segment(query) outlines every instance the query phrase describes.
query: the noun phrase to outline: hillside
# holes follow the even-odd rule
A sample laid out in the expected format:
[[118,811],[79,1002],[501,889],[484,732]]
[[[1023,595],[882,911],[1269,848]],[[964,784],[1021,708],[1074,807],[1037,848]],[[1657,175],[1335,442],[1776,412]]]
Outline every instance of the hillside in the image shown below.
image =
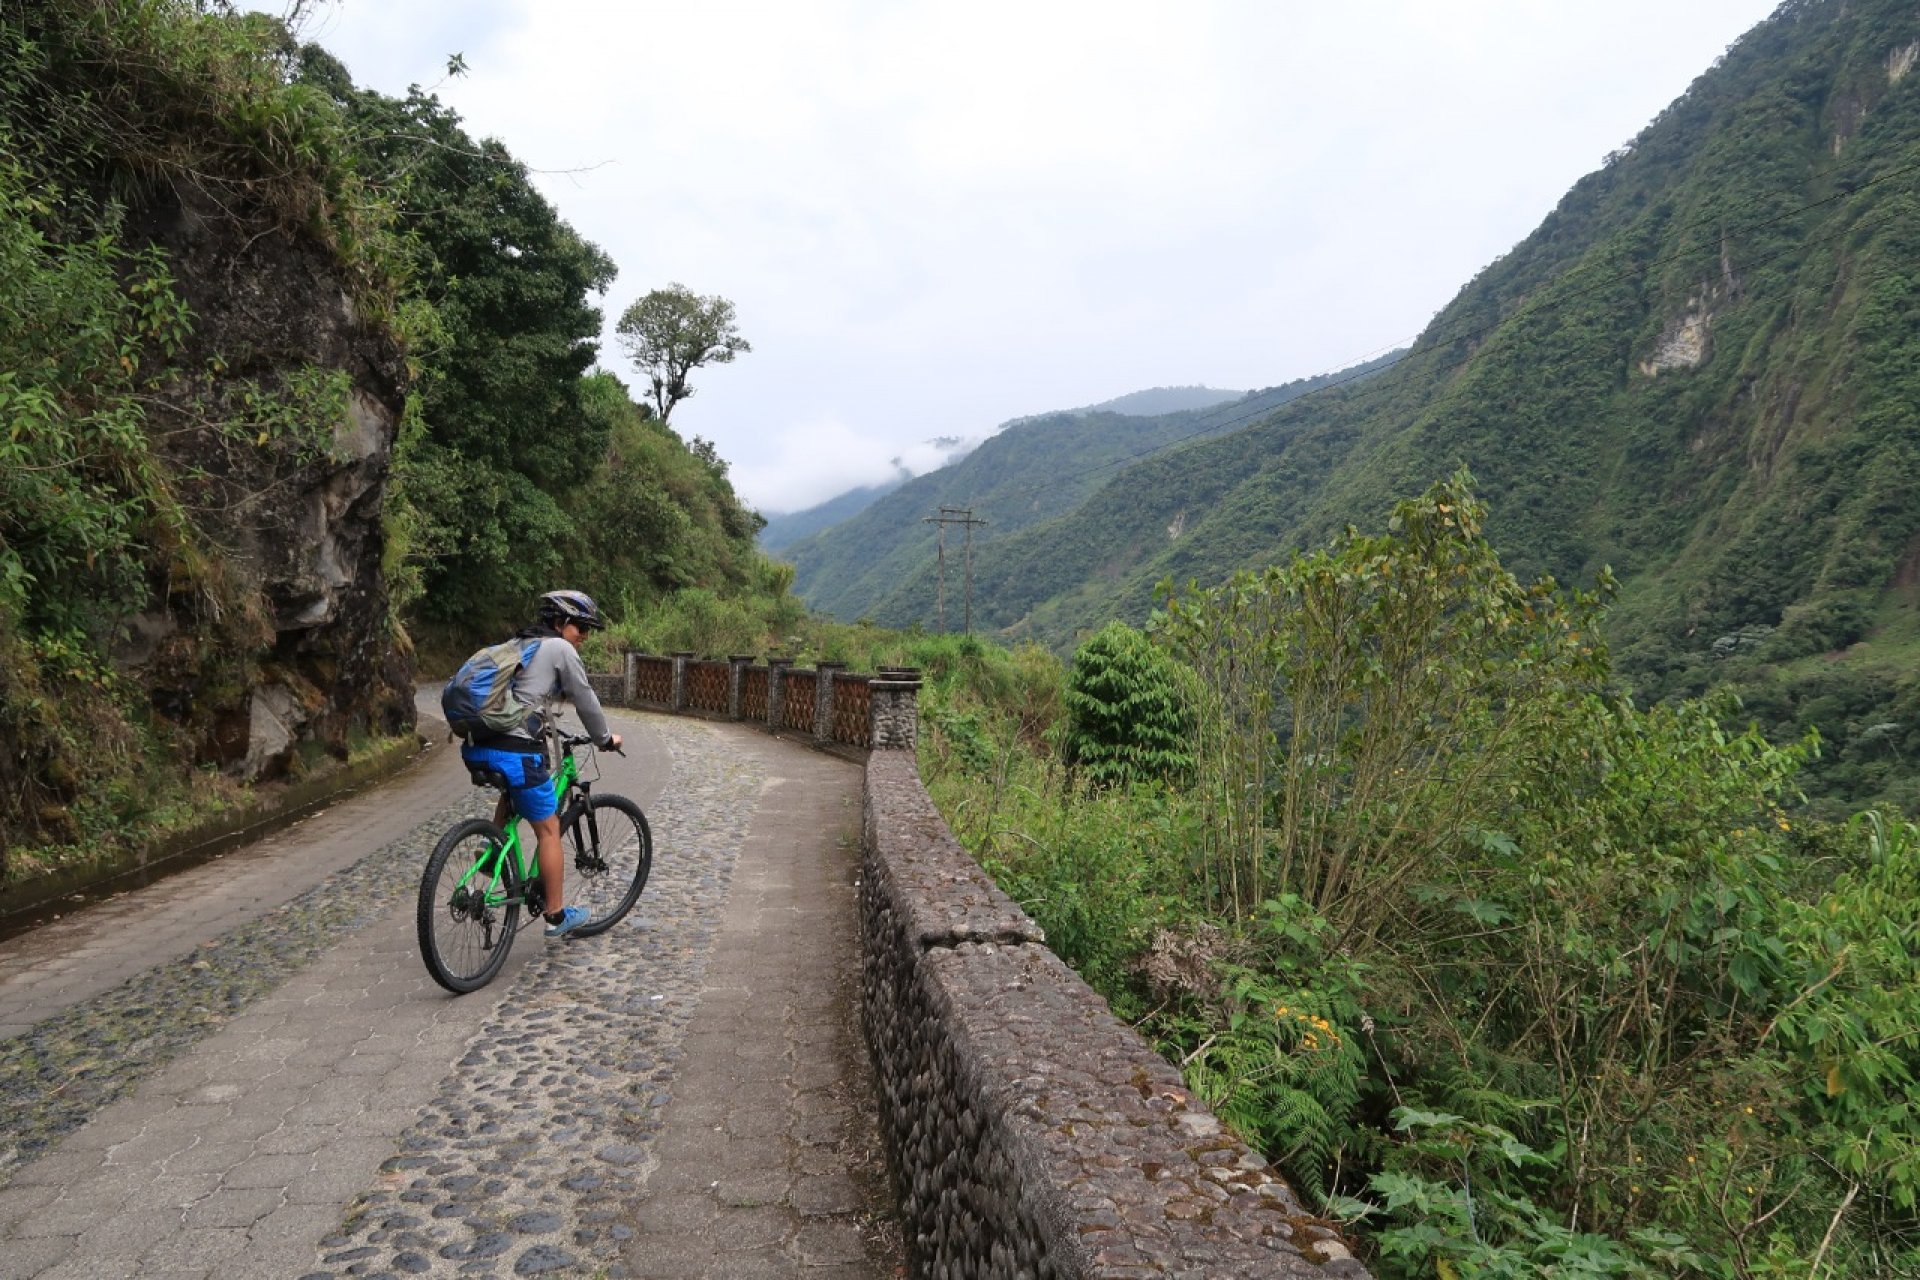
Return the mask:
[[[883,610],[898,625],[934,620],[933,570],[937,536],[935,527],[922,522],[943,506],[970,507],[993,520],[992,535],[1002,537],[1069,512],[1117,471],[1183,442],[1228,432],[1282,404],[1345,379],[1363,377],[1392,364],[1399,352],[1355,369],[1258,391],[1209,409],[1142,417],[1109,411],[1073,410],[1015,420],[958,462],[908,482],[851,519],[791,544],[784,556],[796,565],[795,591],[811,606],[846,620]],[[901,605],[895,598],[903,582],[925,580],[927,589],[913,605]]]
[[[1914,188],[1920,153],[1920,14],[1891,0],[1783,4],[1600,170],[1581,180],[1526,240],[1467,285],[1395,367],[1370,382],[1288,405],[1238,433],[1197,442],[1124,471],[1068,514],[1018,529],[1000,521],[975,549],[976,621],[1061,644],[1113,614],[1143,618],[1162,577],[1211,579],[1321,541],[1349,521],[1377,524],[1393,500],[1467,464],[1492,507],[1491,535],[1514,568],[1584,583],[1609,564],[1625,584],[1610,627],[1623,674],[1644,696],[1684,695],[1730,679],[1772,733],[1816,725],[1828,743],[1812,782],[1836,795],[1920,801],[1904,762],[1920,754],[1920,684],[1914,663],[1914,583],[1920,576],[1920,207]],[[877,617],[904,622],[925,592],[909,581]]]
[[792,544],[815,533],[850,519],[911,478],[903,469],[897,478],[887,483],[857,487],[815,506],[796,512],[767,516],[758,537],[759,545],[768,552],[777,554]]

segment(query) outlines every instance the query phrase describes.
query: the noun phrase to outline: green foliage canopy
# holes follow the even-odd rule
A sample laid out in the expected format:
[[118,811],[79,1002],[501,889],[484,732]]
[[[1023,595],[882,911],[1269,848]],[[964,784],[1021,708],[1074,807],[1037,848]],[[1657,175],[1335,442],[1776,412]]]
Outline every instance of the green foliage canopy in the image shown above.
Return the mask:
[[1232,912],[1244,917],[1279,886],[1345,926],[1371,933],[1385,922],[1384,907],[1407,878],[1460,840],[1468,822],[1508,788],[1546,722],[1572,691],[1597,688],[1607,671],[1593,634],[1603,596],[1578,592],[1563,598],[1550,578],[1524,585],[1503,568],[1484,534],[1485,509],[1465,472],[1396,507],[1388,534],[1368,537],[1351,530],[1331,549],[1168,600],[1163,629],[1173,649],[1198,675],[1196,716],[1200,784],[1222,814],[1216,878]]
[[322,49],[307,45],[298,52],[301,83],[331,96],[351,129],[353,163],[405,227],[410,297],[430,308],[413,352],[415,382],[394,468],[398,507],[389,531],[405,541],[388,556],[404,587],[402,601],[436,624],[510,617],[557,579],[565,563],[568,493],[601,471],[608,446],[609,419],[585,411],[582,378],[595,359],[601,314],[589,299],[612,283],[612,260],[570,228],[532,185],[527,168],[495,139],[475,140],[461,127],[459,116],[416,86],[402,100],[354,87],[344,68]]
[[618,339],[639,373],[648,382],[653,410],[662,423],[669,421],[673,408],[696,393],[688,380],[694,370],[713,364],[725,364],[752,350],[750,343],[738,333],[735,304],[723,297],[698,295],[684,285],[676,283],[648,292],[624,311],[616,327]]

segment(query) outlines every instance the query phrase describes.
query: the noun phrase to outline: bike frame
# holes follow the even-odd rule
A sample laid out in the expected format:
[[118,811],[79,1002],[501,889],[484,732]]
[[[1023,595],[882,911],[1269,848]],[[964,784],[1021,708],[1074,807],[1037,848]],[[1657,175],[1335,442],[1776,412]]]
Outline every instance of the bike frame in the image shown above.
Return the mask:
[[[508,896],[500,886],[506,878],[501,874],[510,857],[518,871],[521,886],[529,885],[539,876],[533,850],[523,845],[520,836],[523,819],[510,811],[504,839],[497,847],[478,858],[459,880],[455,890],[465,890],[476,877],[483,877],[490,883],[484,894],[486,906],[501,907],[508,903]],[[563,815],[576,790],[583,794],[589,785],[579,780],[579,766],[569,746],[554,776],[556,791],[556,815]]]

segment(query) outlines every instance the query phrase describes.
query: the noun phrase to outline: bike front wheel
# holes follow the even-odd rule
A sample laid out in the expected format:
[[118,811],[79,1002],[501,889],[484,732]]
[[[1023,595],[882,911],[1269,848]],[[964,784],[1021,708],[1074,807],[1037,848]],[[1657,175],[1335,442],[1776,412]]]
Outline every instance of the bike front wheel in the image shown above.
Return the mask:
[[568,863],[569,899],[589,911],[589,921],[573,931],[575,936],[591,936],[605,931],[625,916],[640,896],[650,873],[653,845],[647,820],[639,806],[622,796],[594,795],[571,819],[562,833]]
[[493,823],[471,818],[450,829],[430,854],[420,887],[417,916],[420,950],[429,974],[443,987],[459,995],[487,985],[503,966],[517,928],[522,899],[513,858],[499,854],[505,837]]

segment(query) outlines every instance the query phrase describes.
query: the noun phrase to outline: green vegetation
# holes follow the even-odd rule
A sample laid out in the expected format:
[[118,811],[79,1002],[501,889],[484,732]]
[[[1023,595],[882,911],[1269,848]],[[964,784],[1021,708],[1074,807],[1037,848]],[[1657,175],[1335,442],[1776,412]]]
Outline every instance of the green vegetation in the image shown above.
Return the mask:
[[1077,650],[1066,677],[1062,699],[1067,713],[1060,738],[1064,762],[1094,786],[1115,786],[1139,782],[1183,780],[1193,771],[1191,692],[1181,687],[1185,671],[1143,634],[1118,621],[1101,630]]
[[401,608],[432,649],[459,653],[479,636],[521,623],[530,601],[562,579],[614,601],[630,596],[636,604],[688,583],[734,592],[748,584],[755,517],[740,504],[710,448],[691,450],[612,375],[591,372],[602,315],[591,299],[614,279],[613,262],[569,228],[532,185],[526,167],[495,140],[473,140],[437,98],[416,88],[403,100],[356,88],[335,58],[307,45],[298,53],[301,83],[324,89],[351,129],[356,164],[406,228],[411,297],[431,338],[416,344],[407,422],[396,451],[388,565]]
[[[150,779],[149,742],[138,733],[133,700],[104,660],[95,639],[112,619],[141,598],[144,588],[143,540],[152,533],[176,542],[186,522],[148,447],[137,396],[139,360],[146,342],[168,343],[186,320],[161,263],[150,255],[128,255],[102,240],[62,246],[48,241],[31,219],[39,201],[18,165],[0,162],[0,276],[9,282],[0,303],[0,414],[11,428],[0,444],[0,793],[0,817],[23,817],[74,843],[112,819]],[[91,785],[104,776],[111,789],[103,796]]]
[[[561,582],[591,590],[618,614],[649,617],[677,592],[784,621],[788,579],[756,559],[757,517],[740,503],[711,447],[689,447],[610,375],[590,373],[612,261],[561,221],[501,143],[476,139],[428,92],[395,99],[356,88],[338,62],[270,18],[193,0],[54,1],[0,9],[0,400],[9,428],[0,445],[0,865],[15,877],[111,854],[244,791],[255,692],[271,685],[302,729],[271,767],[297,775],[400,728],[414,640],[436,661],[522,623],[534,597]],[[262,567],[311,531],[264,499],[308,490],[349,470],[351,510],[326,515],[382,566],[348,563],[350,603],[318,601],[340,633],[317,643],[300,612],[315,601],[270,598]],[[406,409],[390,452],[378,416],[399,409]],[[270,315],[234,299],[272,293]]]
[[[1359,535],[1212,589],[1173,592],[1151,628],[1163,655],[1189,671],[1192,780],[1091,788],[1064,769],[1057,745],[1073,731],[1064,698],[1052,722],[983,688],[947,691],[927,714],[921,766],[952,827],[1047,930],[1051,944],[1185,1071],[1188,1081],[1331,1215],[1352,1221],[1381,1276],[1731,1277],[1912,1274],[1920,1264],[1920,1112],[1911,1099],[1920,1065],[1920,967],[1915,960],[1920,827],[1873,813],[1842,826],[1806,814],[1796,788],[1816,741],[1774,747],[1757,730],[1732,731],[1724,696],[1643,707],[1616,692],[1602,630],[1608,596],[1515,577],[1491,551],[1481,502],[1461,475],[1398,507],[1385,535]],[[1110,703],[1129,669],[1147,691],[1165,684],[1164,668],[1102,661]]]
[[210,696],[245,676],[265,635],[262,600],[237,581],[205,532],[206,478],[161,451],[155,415],[214,420],[222,446],[270,450],[285,436],[296,450],[333,434],[311,414],[335,389],[328,373],[285,387],[222,377],[226,364],[198,342],[197,321],[165,255],[129,231],[130,212],[160,192],[190,188],[211,213],[249,234],[283,231],[319,247],[369,316],[390,316],[393,240],[384,215],[352,170],[338,163],[344,135],[322,102],[285,80],[254,19],[205,19],[177,2],[100,6],[59,0],[0,15],[0,400],[9,430],[0,450],[0,833],[0,867],[10,877],[69,860],[198,805],[220,803],[229,786],[182,770],[208,725],[198,714],[157,715],[152,692],[113,659],[129,618],[160,595],[186,625],[221,619],[196,652],[175,657]]

